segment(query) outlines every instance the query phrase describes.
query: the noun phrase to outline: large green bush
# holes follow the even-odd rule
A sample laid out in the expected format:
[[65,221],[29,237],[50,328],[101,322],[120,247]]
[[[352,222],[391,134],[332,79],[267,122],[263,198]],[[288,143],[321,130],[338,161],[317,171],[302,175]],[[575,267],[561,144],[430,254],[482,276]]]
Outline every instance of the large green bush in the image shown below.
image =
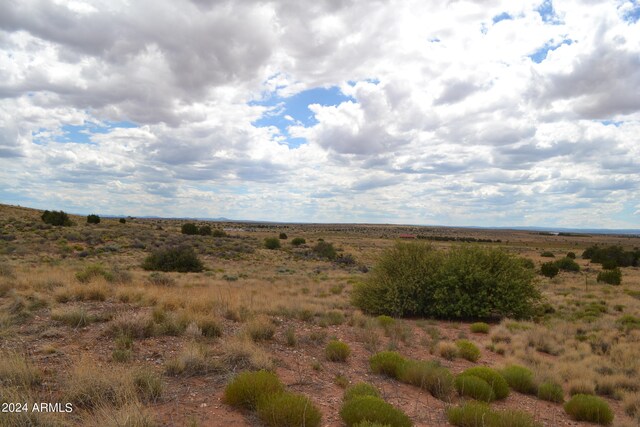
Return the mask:
[[505,379],[511,388],[521,393],[528,394],[536,394],[537,390],[537,387],[534,380],[534,376],[532,371],[525,367],[517,365],[509,365],[500,371],[501,374]]
[[564,404],[564,409],[574,421],[586,421],[604,425],[609,425],[612,423],[614,416],[613,412],[606,401],[596,396],[581,394],[577,394],[571,398],[571,400]]
[[530,317],[534,312],[536,303],[541,297],[533,281],[534,274],[522,265],[518,258],[499,249],[466,245],[454,247],[447,252],[436,250],[427,244],[398,242],[395,246],[384,252],[368,280],[355,286],[352,295],[354,305],[371,314],[385,314],[393,316],[422,316],[452,319],[513,317],[517,318]]
[[87,223],[92,224],[96,224],[100,223],[101,220],[99,216],[95,214],[91,214],[87,216]]
[[441,400],[448,400],[454,388],[454,381],[453,376],[449,370],[438,363],[434,361],[407,360],[399,367],[398,379],[403,382],[411,384],[429,392],[433,396]]
[[199,234],[198,233],[198,227],[193,223],[186,223],[181,226],[181,230],[182,234],[193,235]]
[[499,400],[506,398],[509,394],[509,386],[505,379],[495,370],[491,368],[480,366],[469,368],[462,372],[459,376],[469,375],[479,377],[488,383],[494,391],[495,398]]
[[398,353],[394,351],[382,351],[370,357],[369,362],[371,371],[378,374],[382,374],[394,378],[398,378],[403,365],[406,361],[406,359]]
[[559,268],[554,262],[546,262],[541,265],[540,273],[544,276],[547,277],[552,278],[559,274],[560,269]]
[[72,222],[66,213],[62,211],[51,211],[45,210],[41,217],[42,221],[48,224],[58,226],[71,226]]
[[346,401],[340,411],[340,416],[348,427],[354,426],[364,421],[372,422],[393,427],[411,427],[413,424],[406,414],[378,397],[367,395],[369,396],[358,396]]
[[273,250],[278,249],[281,247],[279,239],[274,237],[269,237],[264,239],[264,244],[265,248]]
[[308,397],[301,394],[287,392],[282,392],[274,394],[267,395],[260,399],[257,404],[257,415],[267,426],[274,427],[297,427],[301,426],[310,427],[318,427],[321,423],[321,413]]
[[565,257],[555,261],[555,265],[561,270],[571,272],[579,272],[580,270],[580,266],[572,258],[568,257]]
[[312,249],[313,251],[318,257],[326,259],[331,260],[335,259],[337,255],[336,251],[332,244],[324,241],[319,241]]
[[251,410],[256,409],[259,401],[267,396],[280,393],[284,391],[284,387],[280,380],[274,373],[262,370],[255,372],[243,372],[237,375],[225,388],[223,397],[223,401],[228,404],[235,407]]
[[344,393],[344,402],[360,396],[369,396],[380,397],[380,393],[378,389],[374,386],[365,382],[361,382],[348,387]]
[[491,386],[483,379],[473,375],[459,375],[455,380],[455,387],[459,395],[469,397],[476,400],[487,402],[492,402],[495,398],[495,394]]
[[611,270],[604,270],[598,273],[597,278],[597,282],[602,282],[613,285],[621,285],[622,274],[620,269],[617,267]]
[[142,266],[145,270],[162,271],[193,272],[199,272],[203,270],[204,266],[197,256],[193,248],[184,246],[175,247],[156,250],[145,259]]

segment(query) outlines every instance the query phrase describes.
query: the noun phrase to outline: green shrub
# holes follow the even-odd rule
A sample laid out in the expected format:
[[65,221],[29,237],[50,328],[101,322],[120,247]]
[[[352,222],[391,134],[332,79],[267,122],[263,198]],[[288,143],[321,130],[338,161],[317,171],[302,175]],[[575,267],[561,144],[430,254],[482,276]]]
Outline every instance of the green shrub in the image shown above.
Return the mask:
[[605,263],[609,266],[617,267],[640,266],[640,251],[637,247],[632,251],[626,251],[620,246],[612,246],[602,247],[595,245],[588,248],[583,252],[582,257],[585,259],[590,259],[592,263],[599,263],[604,265]]
[[519,258],[519,260],[523,267],[527,268],[528,269],[535,269],[535,263],[529,258]]
[[65,212],[61,211],[51,211],[45,210],[41,217],[42,221],[47,224],[58,226],[71,226],[72,223],[69,217]]
[[249,410],[255,410],[259,400],[270,395],[283,392],[285,388],[277,376],[271,372],[262,370],[254,372],[243,372],[237,375],[225,388],[223,397],[223,401],[232,406]]
[[484,322],[478,322],[470,324],[470,328],[471,332],[476,333],[480,333],[485,334],[489,333],[490,327],[490,325]]
[[340,416],[348,427],[354,426],[364,421],[386,425],[393,427],[411,427],[413,424],[406,414],[378,397],[372,396],[358,396],[346,401],[345,401],[340,411]]
[[300,237],[297,237],[291,240],[291,244],[294,246],[299,246],[306,243],[306,241],[305,239]]
[[465,402],[462,406],[456,407],[451,407],[446,410],[447,418],[452,425],[459,427],[486,427],[486,422],[489,418],[492,412],[490,408],[487,404],[478,402]]
[[492,388],[495,394],[496,399],[500,400],[506,398],[509,393],[509,387],[505,379],[496,370],[486,367],[476,366],[465,370],[459,375],[471,375],[476,376],[486,381]]
[[492,412],[489,416],[487,426],[490,427],[542,427],[542,424],[535,421],[533,417],[528,413],[520,410],[507,409],[505,410]]
[[87,221],[85,221],[89,224],[96,224],[100,223],[101,220],[99,216],[95,214],[91,214],[87,216]]
[[544,276],[547,277],[552,278],[556,276],[559,272],[559,267],[553,262],[546,262],[541,265],[540,273]]
[[204,267],[192,247],[180,246],[179,247],[167,248],[156,250],[145,259],[142,265],[143,269],[148,270],[160,271],[195,272],[203,271]]
[[622,276],[621,270],[618,268],[614,268],[616,269],[610,270],[602,271],[598,273],[597,278],[597,282],[602,282],[613,285],[620,285]]
[[398,242],[395,246],[384,252],[371,274],[365,282],[355,285],[352,294],[353,304],[368,313],[395,316],[422,316],[452,319],[457,318],[530,317],[535,311],[535,304],[541,296],[534,285],[532,272],[524,267],[516,257],[500,249],[465,245],[453,247],[447,252],[437,251],[430,246],[422,243],[412,243]]
[[568,257],[564,257],[564,258],[558,260],[553,263],[560,269],[560,270],[572,272],[579,272],[580,270],[580,266],[574,260],[574,259]]
[[380,397],[380,393],[378,389],[374,386],[368,383],[360,382],[349,387],[345,390],[344,395],[344,401],[348,401],[355,397],[364,396],[369,396]]
[[224,230],[220,229],[214,229],[212,232],[212,236],[217,238],[226,237],[227,235],[227,234]]
[[552,252],[548,251],[543,251],[540,256],[543,257],[547,257],[554,258],[555,256]]
[[324,241],[319,241],[312,249],[313,251],[318,257],[330,260],[334,260],[336,257],[336,251],[332,244]]
[[536,394],[537,390],[533,374],[528,368],[517,365],[510,365],[499,371],[511,388],[521,393],[528,394]]
[[377,374],[382,374],[394,378],[398,378],[402,368],[402,365],[406,362],[405,358],[398,353],[393,351],[382,351],[370,357],[369,362],[371,371]]
[[276,327],[271,321],[271,320],[265,317],[259,317],[252,320],[245,325],[245,330],[253,341],[266,341],[272,339],[276,331]]
[[574,421],[585,421],[592,422],[603,425],[609,425],[613,422],[614,414],[606,401],[596,396],[580,394],[577,394],[570,399],[564,406],[565,411]]
[[181,226],[181,230],[182,234],[190,235],[194,235],[198,234],[198,227],[193,223],[186,223]]
[[576,254],[573,252],[568,252],[566,256],[568,258],[572,259],[576,259]]
[[278,249],[281,247],[279,239],[274,237],[264,238],[264,244],[265,248],[272,250]]
[[538,387],[537,397],[542,400],[558,403],[562,403],[564,400],[564,391],[560,385],[552,382],[542,382]]
[[209,225],[205,225],[198,228],[198,234],[204,236],[211,236],[212,234],[212,229]]
[[316,427],[320,426],[321,420],[321,413],[308,397],[303,395],[289,392],[282,392],[274,394],[266,395],[257,402],[257,413],[260,420],[267,425],[273,427],[297,427],[301,426],[312,427]]
[[110,282],[114,280],[113,274],[105,269],[101,264],[90,264],[92,265],[87,265],[84,269],[76,273],[75,276],[78,281],[82,283],[88,283],[93,279],[101,276],[106,280]]
[[119,218],[119,223],[124,224],[126,223],[126,219],[124,218]]
[[458,355],[463,358],[471,362],[475,362],[479,359],[481,354],[479,348],[474,344],[470,341],[466,340],[459,340],[455,343],[458,349]]
[[376,318],[376,319],[379,325],[385,329],[389,328],[390,327],[395,324],[396,320],[391,317],[386,315],[381,315]]
[[476,400],[487,402],[492,402],[495,398],[495,394],[491,386],[483,379],[472,375],[459,375],[455,380],[455,387],[459,395],[470,397]]
[[280,233],[279,234],[279,239],[284,240],[286,240],[288,237],[286,233],[282,232]]
[[331,340],[325,348],[325,355],[327,360],[335,362],[345,362],[350,354],[351,350],[349,346],[345,343],[337,340]]
[[450,396],[454,386],[454,381],[453,376],[448,369],[442,367],[439,363],[431,361],[426,361],[406,360],[401,366],[399,371],[398,378],[401,381],[422,388],[438,399],[445,400]]

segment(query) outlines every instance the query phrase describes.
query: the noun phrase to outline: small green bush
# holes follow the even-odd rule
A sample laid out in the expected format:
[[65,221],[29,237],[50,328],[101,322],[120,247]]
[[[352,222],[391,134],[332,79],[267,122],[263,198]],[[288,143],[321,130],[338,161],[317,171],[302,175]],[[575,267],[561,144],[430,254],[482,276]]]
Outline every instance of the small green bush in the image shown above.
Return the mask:
[[194,235],[198,234],[198,227],[193,223],[186,223],[181,226],[181,230],[182,234],[190,235]]
[[592,422],[603,425],[609,425],[613,422],[614,414],[606,401],[596,396],[581,394],[577,394],[570,399],[564,406],[565,411],[574,421],[585,421]]
[[197,256],[193,248],[185,246],[178,246],[180,247],[167,248],[156,250],[145,259],[142,265],[143,269],[156,271],[199,272],[205,268]]
[[565,257],[558,260],[554,263],[560,270],[572,272],[579,272],[580,270],[580,266],[574,260],[574,259],[567,257]]
[[280,233],[279,234],[279,239],[284,240],[286,240],[288,237],[286,233],[282,232]]
[[89,224],[99,224],[101,220],[99,216],[95,214],[91,214],[87,216],[87,221],[85,221]]
[[335,249],[331,243],[320,241],[312,249],[313,251],[318,257],[330,260],[334,260],[336,258],[337,254]]
[[495,394],[496,399],[500,400],[506,398],[509,393],[509,387],[505,379],[495,370],[487,367],[475,366],[464,371],[459,375],[471,375],[476,376],[486,381],[492,388]]
[[76,273],[75,276],[78,281],[82,283],[87,283],[94,279],[98,277],[102,277],[109,282],[114,281],[114,275],[103,266],[100,264],[90,264],[92,265],[87,265],[84,269]]
[[368,383],[360,382],[349,387],[345,390],[344,395],[344,401],[348,401],[355,397],[364,396],[369,396],[380,397],[380,393],[378,389],[374,386]]
[[485,334],[489,333],[490,327],[490,325],[484,322],[478,322],[470,324],[470,328],[471,332],[476,333],[480,333]]
[[470,397],[476,400],[487,402],[492,402],[495,398],[495,394],[491,386],[483,379],[472,375],[459,375],[455,380],[455,387],[459,395]]
[[300,237],[297,237],[291,240],[291,244],[294,246],[299,246],[306,243],[306,241],[305,239]]
[[211,236],[212,234],[212,229],[209,225],[205,225],[198,228],[198,234],[204,236]]
[[547,257],[554,258],[555,256],[552,252],[548,251],[543,251],[540,256],[543,257]]
[[459,427],[486,427],[486,422],[492,412],[490,408],[487,404],[478,402],[465,402],[462,406],[456,407],[451,407],[446,410],[447,418],[452,425]]
[[475,362],[479,359],[481,354],[479,348],[474,344],[470,341],[466,340],[459,340],[455,343],[458,349],[458,356],[471,362]]
[[564,391],[560,385],[552,382],[542,382],[538,387],[537,397],[542,400],[558,403],[562,403],[564,400]]
[[492,412],[489,416],[487,427],[542,427],[542,424],[535,421],[533,417],[528,413],[520,410],[507,409],[505,410]]
[[572,259],[576,259],[576,254],[573,252],[568,252],[566,256],[568,258]]
[[42,221],[47,224],[58,226],[71,226],[72,223],[69,217],[65,212],[61,211],[51,211],[45,210],[41,217]]
[[429,392],[433,396],[441,400],[446,400],[452,393],[454,386],[454,381],[453,376],[448,369],[441,366],[438,362],[428,361],[406,360],[401,366],[399,371],[398,378],[401,381],[418,387]]
[[337,340],[332,340],[326,345],[325,350],[325,355],[327,360],[335,362],[345,362],[350,354],[351,350],[349,346],[345,343]]
[[346,401],[345,401],[340,411],[340,416],[348,427],[354,426],[364,421],[386,425],[393,427],[410,427],[414,425],[405,413],[379,398],[374,396],[358,396]]
[[270,395],[280,393],[284,391],[284,387],[277,376],[271,372],[262,370],[254,372],[243,372],[237,375],[225,388],[223,398],[224,402],[234,407],[250,410],[255,410],[259,400]]
[[376,319],[379,325],[385,329],[386,329],[390,327],[396,323],[395,319],[389,316],[385,315],[381,315],[376,318]]
[[224,230],[216,228],[212,232],[212,236],[217,238],[226,237],[227,235],[227,234]]
[[597,282],[602,282],[613,285],[621,285],[622,273],[620,269],[616,267],[615,269],[609,270],[599,272],[597,276]]
[[281,247],[279,239],[274,237],[264,238],[264,244],[265,248],[272,250],[278,249]]
[[546,262],[541,265],[540,273],[544,276],[547,277],[552,278],[558,275],[560,269],[559,268],[554,262]]
[[124,224],[126,223],[126,219],[124,218],[119,218],[119,223]]
[[308,397],[300,394],[288,392],[282,392],[274,394],[266,395],[257,401],[257,416],[267,425],[273,427],[297,427],[301,426],[310,427],[318,427],[321,423],[321,413]]
[[370,357],[369,362],[371,371],[377,374],[382,374],[397,379],[401,371],[403,365],[406,361],[405,358],[395,351],[382,351]]
[[536,394],[537,390],[532,371],[525,367],[517,365],[509,365],[500,371],[501,374],[512,389],[525,394]]

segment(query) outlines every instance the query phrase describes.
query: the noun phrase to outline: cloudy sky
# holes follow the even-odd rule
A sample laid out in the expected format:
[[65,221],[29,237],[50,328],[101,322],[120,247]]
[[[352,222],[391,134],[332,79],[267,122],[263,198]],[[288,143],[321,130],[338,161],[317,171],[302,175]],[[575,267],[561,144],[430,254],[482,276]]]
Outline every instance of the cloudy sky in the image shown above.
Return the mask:
[[640,0],[607,0],[348,1],[98,0],[1,0],[0,5],[0,202],[81,213],[206,217],[316,222],[364,222],[498,226],[529,225],[583,227],[640,228]]

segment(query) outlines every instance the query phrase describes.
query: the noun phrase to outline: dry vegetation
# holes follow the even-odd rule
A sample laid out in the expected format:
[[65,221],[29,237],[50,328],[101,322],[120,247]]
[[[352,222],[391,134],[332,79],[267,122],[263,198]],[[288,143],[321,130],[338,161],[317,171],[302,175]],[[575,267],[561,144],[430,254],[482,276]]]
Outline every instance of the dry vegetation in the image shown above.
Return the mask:
[[[183,235],[180,220],[129,219],[124,223],[106,217],[98,224],[86,224],[85,218],[73,217],[74,227],[57,227],[42,223],[40,211],[0,205],[0,402],[73,403],[72,413],[0,413],[0,426],[45,425],[147,426],[274,425],[278,399],[318,407],[323,426],[344,426],[340,413],[345,387],[365,381],[374,385],[380,396],[361,397],[344,412],[355,413],[381,400],[404,412],[415,426],[451,426],[448,419],[463,419],[466,410],[484,413],[544,426],[592,425],[585,421],[573,421],[562,405],[575,395],[597,395],[611,407],[615,426],[640,426],[640,267],[622,267],[622,286],[613,286],[595,282],[601,267],[579,257],[584,249],[596,243],[621,245],[630,249],[640,246],[638,237],[585,235],[557,236],[521,231],[350,225],[288,225],[211,222],[211,229],[226,231],[205,235]],[[469,244],[499,247],[532,260],[537,271],[549,258],[540,254],[551,251],[558,258],[575,251],[581,272],[563,272],[551,279],[538,274],[535,279],[544,297],[544,313],[535,319],[481,323],[424,319],[399,319],[367,316],[353,307],[349,298],[354,285],[366,279],[378,256],[404,233],[431,239],[441,249],[458,243],[450,239],[483,240]],[[473,366],[489,366],[504,374],[511,388],[509,395],[486,406],[461,406],[467,399],[432,382],[448,371],[455,377]],[[224,389],[240,371],[274,371],[289,393],[263,403],[259,412],[244,411],[223,402]],[[143,260],[155,249],[185,245],[194,249],[205,269],[197,273],[152,272],[142,269]],[[372,373],[369,361],[379,351],[396,351],[405,363],[394,376]],[[330,259],[312,250],[321,241],[332,243],[338,252]],[[279,239],[280,249],[266,249],[265,238],[277,238],[285,232],[289,239]],[[456,381],[469,387],[480,382],[466,378]],[[305,238],[304,244],[292,244],[293,238]]]

